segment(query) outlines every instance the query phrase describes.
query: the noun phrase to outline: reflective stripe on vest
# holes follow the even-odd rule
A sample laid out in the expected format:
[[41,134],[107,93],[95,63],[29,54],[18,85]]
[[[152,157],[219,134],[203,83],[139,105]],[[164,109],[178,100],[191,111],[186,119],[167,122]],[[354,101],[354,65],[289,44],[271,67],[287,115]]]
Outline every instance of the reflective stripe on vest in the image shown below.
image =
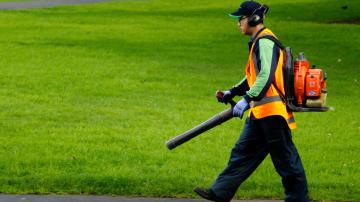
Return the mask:
[[250,102],[250,106],[251,108],[265,104],[278,101],[282,101],[282,98],[280,96],[276,95],[276,96],[265,97],[263,98],[259,101],[252,101]]
[[295,123],[295,121],[294,117],[291,117],[287,119],[287,123],[292,124],[290,123]]

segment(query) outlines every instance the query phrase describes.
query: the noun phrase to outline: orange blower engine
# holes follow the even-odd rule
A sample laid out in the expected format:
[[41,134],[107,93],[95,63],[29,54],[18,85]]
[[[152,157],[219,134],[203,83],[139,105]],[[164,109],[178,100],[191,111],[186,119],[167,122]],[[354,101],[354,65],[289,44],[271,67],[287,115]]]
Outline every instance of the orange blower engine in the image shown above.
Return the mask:
[[321,112],[328,111],[329,108],[325,106],[327,94],[326,83],[327,76],[322,69],[316,69],[314,64],[310,69],[310,63],[305,59],[304,53],[300,53],[298,57],[294,63],[292,60],[291,48],[287,48],[286,53],[286,61],[284,74],[285,90],[285,98],[287,106],[291,111],[300,112]]

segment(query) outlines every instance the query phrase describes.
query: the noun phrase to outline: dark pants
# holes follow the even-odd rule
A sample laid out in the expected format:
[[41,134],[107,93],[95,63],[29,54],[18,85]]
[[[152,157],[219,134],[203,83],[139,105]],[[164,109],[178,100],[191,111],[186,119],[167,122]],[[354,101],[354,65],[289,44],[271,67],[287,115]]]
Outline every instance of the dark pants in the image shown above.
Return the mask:
[[251,118],[247,118],[242,134],[232,150],[228,165],[222,173],[218,177],[210,189],[218,196],[226,201],[230,201],[243,181],[245,181],[260,164],[269,153],[277,172],[282,178],[282,183],[286,193],[285,201],[295,201],[299,202],[308,201],[308,193],[306,177],[299,155],[295,146],[292,141],[291,132],[286,123],[284,118],[280,116],[272,116],[261,119],[255,120]]

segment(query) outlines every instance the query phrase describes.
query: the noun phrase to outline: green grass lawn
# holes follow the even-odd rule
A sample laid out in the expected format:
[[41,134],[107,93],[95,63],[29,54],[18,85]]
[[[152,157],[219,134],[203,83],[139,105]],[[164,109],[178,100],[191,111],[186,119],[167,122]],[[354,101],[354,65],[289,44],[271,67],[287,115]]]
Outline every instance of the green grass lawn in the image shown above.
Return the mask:
[[[226,164],[232,147],[238,137],[243,124],[242,120],[234,119],[200,136],[188,143],[172,151],[168,151],[164,144],[166,140],[187,130],[226,108],[215,101],[214,90],[229,88],[243,77],[247,56],[247,38],[240,34],[234,21],[226,16],[241,2],[233,1],[201,0],[197,1],[185,0],[179,1],[152,0],[148,1],[120,2],[0,12],[0,76],[0,193],[37,193],[106,194],[177,197],[196,197],[192,190],[196,186],[209,186]],[[293,133],[293,138],[301,155],[307,174],[311,198],[315,200],[360,201],[360,109],[359,76],[360,26],[352,24],[328,24],[333,21],[360,19],[360,1],[350,0],[296,0],[268,0],[270,8],[266,23],[286,45],[290,45],[296,53],[304,51],[307,58],[328,72],[328,104],[335,109],[326,113],[295,113],[298,127]],[[276,173],[268,157],[254,174],[240,187],[236,198],[283,198],[283,193],[280,177]],[[349,7],[345,10],[340,8],[345,5]]]

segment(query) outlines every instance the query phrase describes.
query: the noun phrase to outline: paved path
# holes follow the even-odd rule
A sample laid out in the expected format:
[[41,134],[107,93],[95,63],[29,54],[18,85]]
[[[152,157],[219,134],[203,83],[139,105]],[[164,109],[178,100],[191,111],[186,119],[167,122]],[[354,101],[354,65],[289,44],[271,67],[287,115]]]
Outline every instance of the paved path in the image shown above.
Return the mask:
[[41,8],[52,7],[62,5],[72,5],[88,3],[105,2],[114,1],[112,0],[33,0],[35,1],[15,2],[0,2],[0,10],[9,10],[22,9],[37,8]]
[[[135,198],[123,197],[115,196],[117,197],[105,196],[95,196],[83,195],[85,196],[77,195],[0,195],[0,202],[207,202],[206,200],[194,199],[181,199],[159,198]],[[243,201],[235,200],[231,201],[234,202],[279,202],[281,201],[261,200],[241,200]]]

